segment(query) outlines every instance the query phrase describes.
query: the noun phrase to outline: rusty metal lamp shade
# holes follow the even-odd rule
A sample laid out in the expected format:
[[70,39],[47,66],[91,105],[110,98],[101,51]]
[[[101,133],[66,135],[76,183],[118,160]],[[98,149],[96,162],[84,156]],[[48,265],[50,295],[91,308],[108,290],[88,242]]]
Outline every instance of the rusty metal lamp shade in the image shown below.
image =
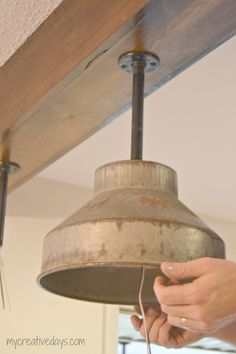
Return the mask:
[[160,263],[164,261],[185,261],[206,256],[224,258],[224,242],[212,231],[194,214],[177,199],[177,181],[175,171],[168,167],[154,162],[132,160],[115,162],[102,166],[96,171],[95,182],[95,196],[72,216],[47,235],[44,242],[43,262],[42,273],[39,278],[41,286],[54,293],[73,298],[99,302],[122,304],[138,304],[138,294],[141,266],[145,266],[146,274],[143,292],[143,303],[155,303],[156,299],[152,289],[154,279],[160,272]]
[[169,167],[159,163],[142,160],[142,139],[139,135],[142,129],[143,74],[146,61],[148,69],[152,70],[155,65],[150,63],[158,63],[152,55],[140,53],[136,56],[131,53],[122,57],[121,63],[128,71],[130,67],[130,61],[141,62],[142,66],[134,68],[132,138],[131,160],[112,162],[97,169],[95,176],[94,197],[73,215],[49,233],[44,240],[42,271],[38,278],[39,284],[50,292],[72,298],[96,302],[129,305],[138,304],[138,296],[140,283],[141,271],[145,266],[145,276],[142,294],[143,304],[157,304],[153,290],[153,282],[155,277],[161,274],[160,265],[162,261],[185,261],[203,257],[225,258],[224,243],[220,237],[205,225],[203,221],[178,200],[176,172]]

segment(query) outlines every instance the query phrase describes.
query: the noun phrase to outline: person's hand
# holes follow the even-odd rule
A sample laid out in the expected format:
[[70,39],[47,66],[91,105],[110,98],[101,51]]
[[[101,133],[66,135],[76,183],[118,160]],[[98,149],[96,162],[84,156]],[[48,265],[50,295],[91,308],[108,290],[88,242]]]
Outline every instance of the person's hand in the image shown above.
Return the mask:
[[[170,348],[178,348],[183,347],[204,337],[204,334],[191,332],[190,331],[174,327],[167,322],[167,315],[161,312],[160,308],[149,307],[145,312],[147,328],[149,335],[149,339],[151,343],[158,344],[165,347]],[[142,319],[135,315],[131,316],[131,321],[135,329],[145,338],[145,333],[143,321]],[[135,308],[136,311],[140,313],[139,309]]]
[[168,285],[163,277],[156,277],[154,284],[154,291],[164,313],[167,314],[168,323],[173,326],[185,328],[206,333],[212,333],[225,326],[236,318],[236,263],[229,261],[219,259],[207,258],[202,258],[191,261],[182,263],[162,263],[161,268],[163,272],[168,278],[179,281],[192,279],[192,282],[181,285]]

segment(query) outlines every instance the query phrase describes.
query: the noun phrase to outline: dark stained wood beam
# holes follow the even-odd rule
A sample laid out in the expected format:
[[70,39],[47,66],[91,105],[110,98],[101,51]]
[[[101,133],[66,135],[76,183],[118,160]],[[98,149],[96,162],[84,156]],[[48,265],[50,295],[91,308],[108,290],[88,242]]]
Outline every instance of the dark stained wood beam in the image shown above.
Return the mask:
[[20,164],[22,168],[21,172],[10,178],[10,189],[14,189],[74,147],[106,124],[113,118],[129,107],[131,99],[131,77],[123,72],[117,64],[118,57],[124,52],[134,49],[143,49],[156,53],[162,62],[159,71],[147,77],[146,84],[146,95],[164,84],[236,33],[236,0],[150,0],[89,0],[64,0],[62,3],[5,64],[0,69],[0,113],[1,153],[2,159],[10,159]]

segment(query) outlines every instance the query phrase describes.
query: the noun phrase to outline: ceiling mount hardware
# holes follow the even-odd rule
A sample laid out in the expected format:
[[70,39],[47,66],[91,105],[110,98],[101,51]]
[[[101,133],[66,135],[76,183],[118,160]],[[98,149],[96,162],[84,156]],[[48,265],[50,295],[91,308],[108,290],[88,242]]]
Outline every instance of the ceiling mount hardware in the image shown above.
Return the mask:
[[133,74],[132,107],[132,124],[131,147],[131,159],[134,160],[138,159],[141,160],[142,158],[143,142],[143,114],[144,92],[144,79],[145,73],[150,73],[158,69],[160,65],[160,61],[158,57],[152,53],[144,52],[132,51],[121,55],[118,61],[121,68],[127,72]]

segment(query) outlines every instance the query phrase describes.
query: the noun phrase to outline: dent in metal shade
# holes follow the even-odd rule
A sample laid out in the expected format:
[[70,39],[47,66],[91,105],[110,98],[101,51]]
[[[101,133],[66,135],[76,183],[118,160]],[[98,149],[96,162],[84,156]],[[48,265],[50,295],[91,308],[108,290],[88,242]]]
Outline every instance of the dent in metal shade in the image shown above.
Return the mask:
[[224,244],[220,237],[211,230],[177,198],[177,179],[175,171],[168,167],[159,163],[136,160],[129,160],[110,163],[101,167],[96,171],[95,182],[95,196],[73,215],[48,234],[44,241],[42,272],[37,279],[42,287],[54,293],[73,298],[97,302],[121,304],[138,304],[138,293],[142,266],[146,266],[143,294],[143,302],[147,304],[157,303],[156,297],[153,292],[153,283],[155,276],[160,275],[160,263],[164,261],[186,261],[201,257],[209,257],[224,258]]

